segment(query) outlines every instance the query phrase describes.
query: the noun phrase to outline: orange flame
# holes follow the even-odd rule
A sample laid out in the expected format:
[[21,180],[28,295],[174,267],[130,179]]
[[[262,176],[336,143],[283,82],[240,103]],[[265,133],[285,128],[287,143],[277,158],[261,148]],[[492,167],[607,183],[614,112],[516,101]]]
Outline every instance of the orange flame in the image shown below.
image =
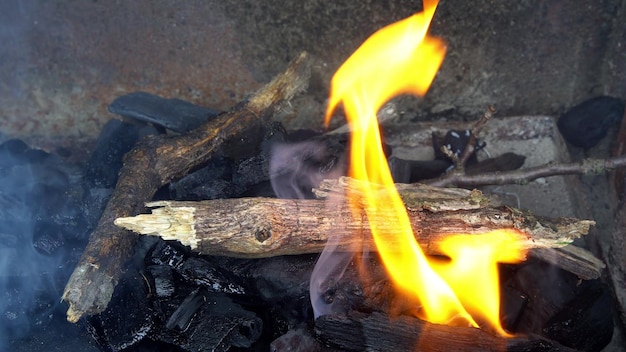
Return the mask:
[[[497,262],[510,262],[522,259],[524,255],[519,234],[513,231],[503,231],[475,236],[450,236],[441,245],[441,250],[452,259],[442,264],[426,257],[416,241],[403,203],[396,189],[383,151],[376,113],[383,104],[396,95],[407,94],[424,95],[442,63],[445,53],[445,45],[440,39],[429,37],[427,31],[439,1],[425,0],[422,12],[383,28],[369,37],[338,70],[331,81],[331,95],[325,119],[327,125],[336,107],[342,103],[352,130],[350,174],[353,178],[365,181],[365,189],[359,190],[365,204],[361,204],[360,197],[354,194],[349,196],[354,211],[358,213],[363,206],[370,221],[371,231],[384,264],[398,288],[418,299],[422,306],[422,318],[435,323],[446,324],[461,318],[472,326],[478,327],[476,320],[486,321],[501,335],[508,336],[499,322],[499,292]],[[389,222],[375,222],[377,212],[384,212]],[[367,187],[371,184],[382,185],[387,192],[380,192],[380,186]]]

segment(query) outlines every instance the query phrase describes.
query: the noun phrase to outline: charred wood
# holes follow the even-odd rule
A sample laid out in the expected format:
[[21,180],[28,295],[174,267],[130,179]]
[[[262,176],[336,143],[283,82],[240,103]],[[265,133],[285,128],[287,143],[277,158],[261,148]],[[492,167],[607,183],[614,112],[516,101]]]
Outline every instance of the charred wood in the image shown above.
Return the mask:
[[582,284],[576,297],[546,323],[542,330],[545,335],[567,346],[584,351],[600,351],[611,341],[614,331],[612,301],[610,294],[599,282],[586,281]]
[[325,347],[317,340],[313,336],[306,328],[297,328],[289,331],[276,339],[270,344],[270,350],[273,351],[310,352],[317,351],[333,351],[330,349]]
[[543,337],[533,335],[510,338],[497,337],[483,330],[465,327],[455,327],[428,323],[412,317],[402,316],[393,318],[379,313],[366,314],[357,312],[351,312],[346,315],[328,315],[319,317],[315,322],[315,332],[320,339],[330,345],[346,351],[401,351],[405,350],[434,352],[455,351],[495,351],[575,351]]

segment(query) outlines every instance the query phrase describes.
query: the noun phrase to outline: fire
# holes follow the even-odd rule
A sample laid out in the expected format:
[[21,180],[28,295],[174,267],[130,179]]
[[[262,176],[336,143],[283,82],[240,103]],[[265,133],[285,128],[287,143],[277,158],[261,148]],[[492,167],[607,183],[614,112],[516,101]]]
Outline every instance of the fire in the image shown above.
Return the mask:
[[[348,120],[352,128],[350,174],[353,178],[364,181],[366,189],[358,190],[363,197],[348,195],[354,210],[365,208],[378,251],[390,275],[399,289],[417,299],[422,306],[420,316],[433,323],[448,324],[462,322],[475,327],[486,322],[501,335],[508,336],[499,321],[499,291],[497,262],[516,262],[524,257],[519,234],[513,231],[501,231],[475,236],[450,236],[441,245],[441,251],[452,259],[444,262],[426,257],[416,241],[403,203],[396,189],[383,151],[376,113],[390,98],[400,94],[424,95],[442,63],[445,53],[445,45],[442,40],[428,36],[427,32],[437,6],[437,1],[425,0],[423,11],[379,30],[366,40],[338,70],[331,81],[331,95],[325,118],[327,125],[337,105],[342,103]],[[384,212],[391,221],[383,223],[373,221],[375,212]],[[386,191],[381,193],[380,184]]]

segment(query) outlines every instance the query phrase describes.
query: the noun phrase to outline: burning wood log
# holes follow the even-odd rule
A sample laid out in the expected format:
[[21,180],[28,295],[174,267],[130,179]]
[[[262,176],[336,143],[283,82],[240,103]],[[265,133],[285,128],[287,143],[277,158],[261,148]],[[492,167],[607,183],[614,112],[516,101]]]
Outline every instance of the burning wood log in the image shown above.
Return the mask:
[[84,315],[97,314],[106,308],[115,287],[121,275],[123,265],[131,256],[137,237],[115,226],[112,220],[137,214],[152,197],[159,187],[186,174],[190,170],[207,161],[219,150],[236,151],[241,158],[257,146],[262,136],[262,131],[281,102],[288,100],[304,89],[308,83],[310,59],[304,52],[281,74],[255,94],[246,102],[223,114],[184,135],[155,137],[144,139],[127,155],[114,192],[81,258],[67,284],[62,298],[70,304],[66,315],[70,322],[76,322]]
[[367,314],[356,312],[352,312],[345,315],[327,315],[319,317],[315,322],[315,332],[325,343],[346,351],[388,351],[411,350],[435,352],[440,351],[518,351],[576,351],[540,336],[531,336],[508,338],[498,337],[480,329],[464,327],[455,327],[428,323],[415,318],[404,316],[393,318],[377,312]]
[[[332,193],[338,193],[332,201],[256,198],[223,199],[197,202],[171,201],[152,202],[146,205],[153,208],[152,213],[116,219],[115,224],[142,234],[159,236],[167,240],[176,240],[188,246],[196,253],[247,258],[253,258],[321,252],[331,234],[340,239],[339,247],[348,250],[355,248],[375,248],[366,216],[354,217],[345,198],[341,198],[337,188],[350,187],[354,180],[343,178],[336,182],[324,182],[316,194],[325,197]],[[440,254],[438,244],[444,237],[454,234],[476,235],[498,229],[516,229],[527,236],[526,248],[553,248],[564,247],[578,237],[587,233],[593,221],[564,218],[543,218],[513,208],[489,206],[491,199],[477,190],[451,189],[442,189],[425,185],[413,184],[397,186],[404,200],[417,241],[428,254]],[[553,253],[557,264],[564,264],[564,269],[587,278],[598,277],[604,265],[589,252],[578,249],[577,256],[569,255],[569,261],[559,261],[559,252]],[[383,222],[388,218],[386,214],[380,213]]]

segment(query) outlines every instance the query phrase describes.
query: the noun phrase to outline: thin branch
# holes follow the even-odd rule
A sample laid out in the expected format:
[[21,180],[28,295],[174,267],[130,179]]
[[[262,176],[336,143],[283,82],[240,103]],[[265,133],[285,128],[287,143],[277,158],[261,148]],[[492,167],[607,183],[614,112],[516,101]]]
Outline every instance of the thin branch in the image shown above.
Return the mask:
[[493,116],[496,111],[495,106],[489,106],[480,119],[476,122],[471,130],[470,137],[467,145],[460,157],[459,161],[463,168],[468,160],[475,150],[477,141],[476,138],[482,129],[486,124]]
[[601,174],[619,168],[626,167],[626,155],[605,159],[585,159],[579,162],[571,163],[550,163],[535,167],[504,172],[498,172],[470,175],[460,173],[452,172],[440,178],[431,180],[424,181],[424,183],[434,186],[441,187],[453,186],[460,187],[474,187],[486,185],[521,184],[525,184],[538,178],[545,177],[570,174],[587,175]]

